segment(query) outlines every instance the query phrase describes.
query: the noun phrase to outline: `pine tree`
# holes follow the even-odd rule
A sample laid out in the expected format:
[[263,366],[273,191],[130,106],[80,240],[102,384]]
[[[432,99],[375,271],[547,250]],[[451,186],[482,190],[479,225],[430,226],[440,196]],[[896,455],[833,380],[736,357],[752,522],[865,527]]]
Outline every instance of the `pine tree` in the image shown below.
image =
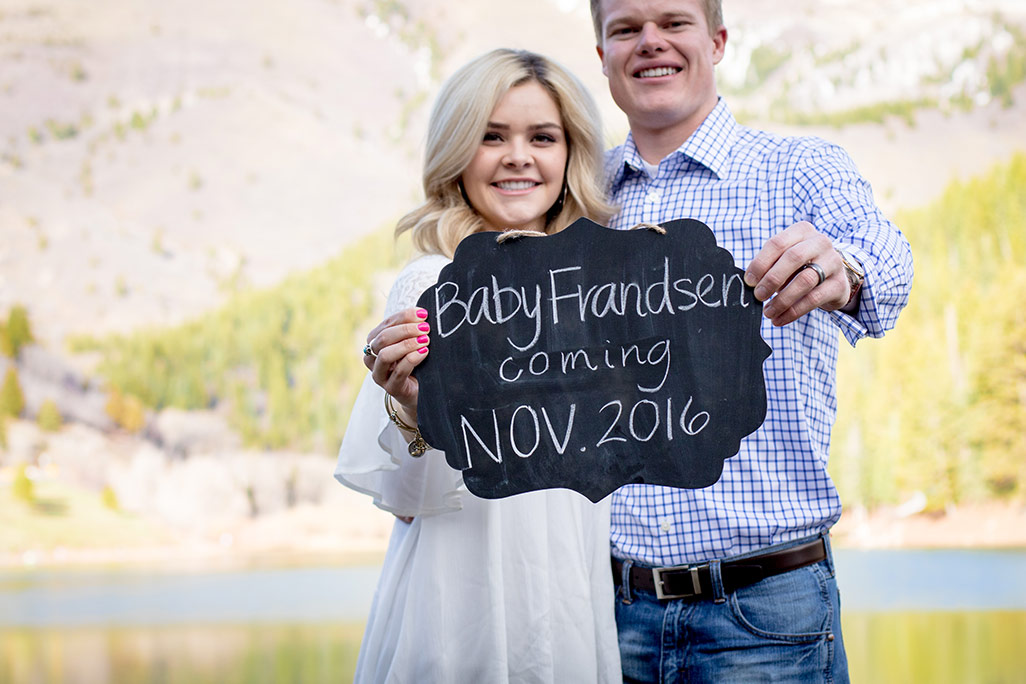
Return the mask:
[[16,369],[11,365],[7,371],[2,385],[0,388],[0,415],[18,417],[24,409],[25,405],[24,396],[18,378]]
[[6,335],[11,352],[10,356],[17,356],[21,348],[25,345],[34,341],[34,339],[29,322],[27,309],[23,306],[19,305],[15,305],[10,310],[6,327]]
[[0,354],[11,359],[16,355],[9,335],[7,329],[6,322],[0,321]]
[[57,432],[63,426],[63,418],[56,404],[52,399],[47,399],[40,407],[37,417],[37,423],[41,429],[47,432]]

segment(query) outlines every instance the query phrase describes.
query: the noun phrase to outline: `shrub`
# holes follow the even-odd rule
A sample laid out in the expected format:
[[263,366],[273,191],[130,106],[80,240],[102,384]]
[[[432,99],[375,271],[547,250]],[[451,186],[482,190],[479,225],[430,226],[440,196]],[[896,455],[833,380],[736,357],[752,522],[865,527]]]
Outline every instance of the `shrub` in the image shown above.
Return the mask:
[[130,432],[138,432],[145,424],[145,409],[141,401],[133,395],[123,393],[115,387],[110,393],[105,408],[106,413],[117,425]]
[[23,392],[18,379],[17,372],[13,365],[7,369],[2,386],[0,386],[0,415],[18,417],[24,409],[25,404]]
[[[248,446],[331,449],[347,423],[350,406],[367,372],[354,348],[362,347],[366,330],[378,320],[378,273],[398,268],[408,252],[395,250],[390,227],[385,227],[345,249],[341,255],[310,272],[293,275],[272,289],[235,292],[225,307],[179,327],[138,332],[129,337],[75,338],[69,343],[75,351],[96,351],[104,357],[98,370],[110,386],[155,410],[173,407],[190,410],[221,404],[229,416],[230,423]],[[118,424],[124,397],[112,397],[108,413]]]
[[61,123],[49,118],[45,124],[52,137],[58,140],[64,140],[76,137],[79,132],[74,123]]
[[101,492],[101,502],[104,507],[112,511],[119,511],[119,502],[116,494],[113,488],[109,485],[105,485]]
[[48,398],[40,407],[37,419],[37,423],[42,430],[49,432],[56,432],[63,426],[63,418],[55,401]]
[[35,499],[34,483],[27,475],[27,465],[23,463],[17,467],[12,485],[12,493],[15,499],[29,504],[34,503]]

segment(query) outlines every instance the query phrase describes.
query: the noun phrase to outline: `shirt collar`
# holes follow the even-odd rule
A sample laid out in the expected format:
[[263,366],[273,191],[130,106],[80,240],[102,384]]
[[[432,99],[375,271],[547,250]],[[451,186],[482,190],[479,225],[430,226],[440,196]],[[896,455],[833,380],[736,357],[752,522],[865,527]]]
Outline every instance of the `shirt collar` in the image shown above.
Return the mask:
[[736,122],[724,100],[720,98],[714,108],[698,128],[675,153],[684,155],[712,171],[720,180],[728,174],[728,160],[738,134]]
[[[720,179],[727,175],[730,153],[738,134],[736,121],[724,100],[720,98],[714,108],[694,133],[676,150],[668,156],[681,155],[698,163],[712,171]],[[638,173],[644,168],[642,159],[637,149],[632,133],[629,133],[624,145],[620,149],[619,159],[614,159],[615,164],[611,180],[614,188],[622,182],[628,169],[632,172]]]

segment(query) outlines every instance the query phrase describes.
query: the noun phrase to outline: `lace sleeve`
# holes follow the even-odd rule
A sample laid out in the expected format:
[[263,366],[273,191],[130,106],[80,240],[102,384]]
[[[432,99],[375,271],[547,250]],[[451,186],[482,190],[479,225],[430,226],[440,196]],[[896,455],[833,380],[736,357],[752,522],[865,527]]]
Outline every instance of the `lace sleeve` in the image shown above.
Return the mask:
[[391,315],[397,312],[414,306],[422,293],[436,282],[440,271],[449,261],[446,257],[439,255],[428,255],[419,258],[409,263],[398,276],[390,291],[386,305],[385,316]]
[[[441,451],[430,450],[418,459],[408,454],[409,436],[399,430],[387,418],[383,404],[384,392],[368,374],[357,398],[343,439],[334,476],[344,485],[372,496],[377,507],[402,516],[426,516],[457,510],[462,507],[460,498],[466,491],[460,472],[449,468]],[[440,270],[448,261],[445,257],[434,255],[417,258],[404,268],[391,288],[386,307],[386,316],[415,305],[421,293],[436,282]]]

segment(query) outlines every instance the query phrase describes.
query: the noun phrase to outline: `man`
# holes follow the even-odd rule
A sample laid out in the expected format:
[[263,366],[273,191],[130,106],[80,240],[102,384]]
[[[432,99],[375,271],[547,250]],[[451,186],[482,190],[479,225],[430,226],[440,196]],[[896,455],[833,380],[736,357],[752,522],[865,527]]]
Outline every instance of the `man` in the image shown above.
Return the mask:
[[819,139],[778,137],[738,125],[716,91],[714,73],[727,41],[719,0],[591,0],[599,56],[614,100],[627,115],[631,130],[625,143],[608,154],[609,200],[621,207],[613,228],[693,217],[711,226],[720,246],[730,251],[764,306],[763,336],[774,351],[764,365],[768,399],[767,420],[725,464],[722,478],[709,488],[688,490],[649,485],[627,485],[613,494],[611,540],[617,595],[617,621],[625,682],[848,681],[847,664],[841,637],[839,602],[827,532],[841,514],[841,502],[826,470],[830,435],[836,409],[835,381],[838,329],[852,345],[863,336],[883,336],[907,301],[913,266],[907,242],[874,205],[870,189],[844,151]]

